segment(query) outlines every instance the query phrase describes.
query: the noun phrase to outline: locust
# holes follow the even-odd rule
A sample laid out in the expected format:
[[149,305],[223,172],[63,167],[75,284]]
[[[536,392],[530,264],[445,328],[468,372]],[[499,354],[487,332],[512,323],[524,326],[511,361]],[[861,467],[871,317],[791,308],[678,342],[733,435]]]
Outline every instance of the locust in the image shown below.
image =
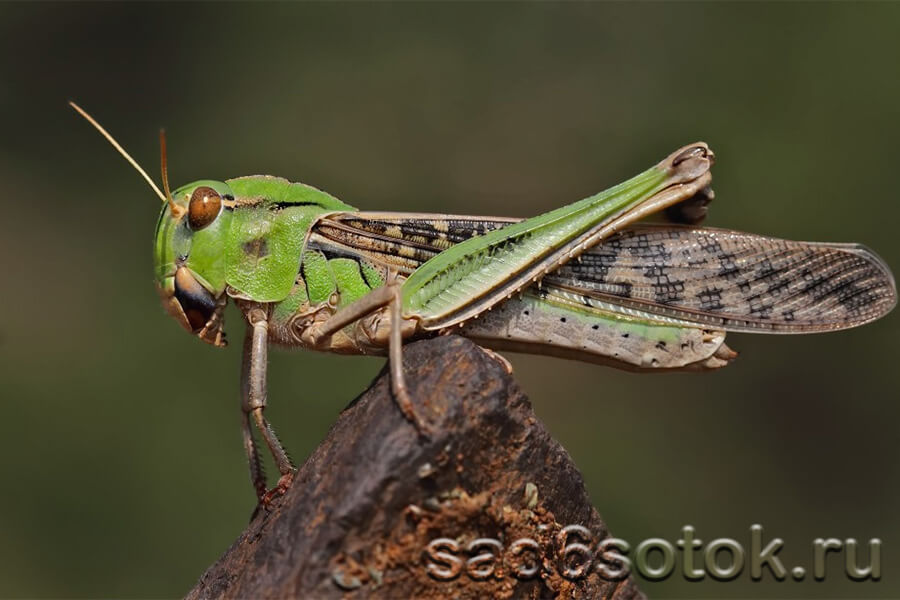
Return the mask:
[[[429,435],[429,424],[416,410],[405,382],[401,348],[406,341],[451,333],[466,336],[488,350],[534,353],[597,363],[639,372],[712,371],[728,365],[737,355],[724,343],[727,332],[787,334],[832,331],[863,325],[887,314],[897,303],[896,285],[889,267],[873,252],[860,244],[800,242],[699,225],[713,196],[710,177],[715,155],[702,141],[680,148],[649,169],[596,195],[528,219],[418,213],[361,211],[312,186],[266,175],[195,181],[171,191],[168,184],[165,136],[160,132],[163,191],[92,116],[73,105],[145,179],[163,203],[154,234],[155,283],[165,309],[186,331],[214,346],[225,346],[224,308],[231,299],[246,320],[241,374],[242,432],[253,487],[262,506],[289,489],[296,469],[265,415],[267,356],[269,345],[340,353],[388,356],[392,393],[400,410],[422,435]],[[269,488],[254,425],[281,473],[275,487]],[[639,222],[654,213],[667,214],[669,223]]]

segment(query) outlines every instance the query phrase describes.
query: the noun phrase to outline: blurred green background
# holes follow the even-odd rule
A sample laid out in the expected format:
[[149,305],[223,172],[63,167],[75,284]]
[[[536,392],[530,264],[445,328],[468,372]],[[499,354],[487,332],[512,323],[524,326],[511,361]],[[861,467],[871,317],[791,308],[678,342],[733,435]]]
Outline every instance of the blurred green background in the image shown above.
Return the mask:
[[[188,336],[161,310],[151,282],[151,239],[159,203],[147,187],[95,132],[65,105],[74,98],[94,114],[156,176],[158,127],[168,128],[171,182],[267,173],[316,185],[361,208],[529,216],[580,198],[634,174],[682,144],[705,139],[717,152],[711,224],[797,239],[864,242],[900,269],[896,180],[900,131],[900,5],[895,4],[401,4],[74,4],[0,4],[0,180],[2,184],[0,393],[5,414],[0,454],[0,597],[156,597],[181,595],[239,534],[255,506],[239,438],[238,343],[219,352]],[[853,583],[833,557],[826,582],[751,582],[747,569],[736,582],[638,582],[655,598],[884,598],[900,596],[900,417],[896,335],[900,316],[895,313],[874,325],[822,336],[730,336],[742,358],[726,370],[706,375],[636,375],[548,358],[511,355],[519,379],[546,425],[580,465],[595,504],[616,535],[634,542],[653,536],[676,540],[683,524],[693,524],[704,541],[725,536],[747,543],[753,522],[787,541],[779,556],[787,567],[811,564],[811,539],[828,536],[884,539],[882,581]],[[270,415],[295,457],[302,460],[316,446],[340,411],[382,367],[382,359],[276,352],[270,363]],[[232,342],[242,335],[237,313],[229,312]]]

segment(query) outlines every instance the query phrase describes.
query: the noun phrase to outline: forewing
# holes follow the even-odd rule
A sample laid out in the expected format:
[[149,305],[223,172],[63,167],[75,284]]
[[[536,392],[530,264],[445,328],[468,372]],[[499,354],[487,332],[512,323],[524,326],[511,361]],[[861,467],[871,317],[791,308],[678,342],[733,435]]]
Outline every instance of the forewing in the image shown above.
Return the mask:
[[670,226],[639,225],[612,237],[583,257],[582,262],[566,264],[545,279],[546,284],[571,290],[590,298],[657,315],[733,331],[797,333],[842,329],[863,324],[883,316],[896,305],[896,287],[889,269],[879,257],[862,245],[806,242],[797,242],[723,229]]
[[368,261],[385,269],[389,267],[406,276],[434,256],[453,245],[465,240],[522,220],[515,218],[481,217],[390,212],[344,212],[330,215],[318,221],[312,229],[310,243],[335,254],[350,253],[365,257]]
[[[860,325],[885,315],[896,303],[896,289],[893,277],[883,260],[861,245],[791,241],[728,230],[684,226],[642,224],[621,231],[545,277],[535,292],[582,304],[585,308],[663,323],[737,331],[796,333],[834,330]],[[316,223],[311,241],[329,247],[331,252],[350,252],[363,255],[374,264],[407,274],[450,245],[519,220],[515,219],[400,213],[339,213]]]

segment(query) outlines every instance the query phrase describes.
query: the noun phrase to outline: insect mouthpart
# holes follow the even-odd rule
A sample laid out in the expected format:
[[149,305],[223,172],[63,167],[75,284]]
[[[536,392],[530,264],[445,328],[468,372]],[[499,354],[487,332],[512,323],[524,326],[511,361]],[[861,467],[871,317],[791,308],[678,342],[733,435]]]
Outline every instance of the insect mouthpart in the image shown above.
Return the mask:
[[172,316],[186,329],[204,341],[216,346],[226,346],[223,314],[227,298],[224,293],[218,299],[202,286],[188,269],[182,266],[176,270],[174,277],[170,279],[173,286],[159,289],[165,310]]

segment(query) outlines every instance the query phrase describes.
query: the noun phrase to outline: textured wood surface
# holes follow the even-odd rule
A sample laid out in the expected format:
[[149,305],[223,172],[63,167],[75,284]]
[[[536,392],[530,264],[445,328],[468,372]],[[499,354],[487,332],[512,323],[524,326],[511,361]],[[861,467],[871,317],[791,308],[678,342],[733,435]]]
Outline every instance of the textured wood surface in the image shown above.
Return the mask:
[[[560,551],[560,532],[566,525],[581,525],[593,534],[594,545],[609,532],[587,497],[581,476],[565,450],[552,439],[535,416],[528,401],[502,364],[466,339],[450,336],[410,344],[403,349],[406,374],[415,407],[435,431],[429,439],[420,438],[393,403],[385,371],[343,412],[327,436],[300,469],[290,491],[268,511],[260,511],[240,537],[200,579],[187,598],[613,598],[621,600],[643,597],[630,578],[618,581],[603,580],[593,569],[584,577],[564,577],[565,562]],[[478,538],[493,538],[500,542],[499,556],[468,565],[465,561],[490,549],[466,553],[466,545]],[[514,541],[524,538],[535,540],[540,548],[540,565],[535,575],[522,577],[537,553],[510,553]],[[427,547],[436,538],[450,538],[459,542],[458,562],[443,560]],[[446,570],[442,577],[429,574],[428,567]],[[479,575],[480,568],[491,571],[485,578]]]

